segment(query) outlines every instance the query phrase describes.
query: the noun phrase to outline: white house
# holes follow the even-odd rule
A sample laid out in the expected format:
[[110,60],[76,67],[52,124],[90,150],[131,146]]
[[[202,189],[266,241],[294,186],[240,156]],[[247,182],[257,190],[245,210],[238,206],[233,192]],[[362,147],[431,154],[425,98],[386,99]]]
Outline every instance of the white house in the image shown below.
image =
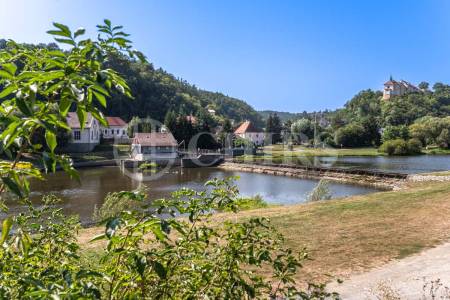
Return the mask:
[[128,139],[128,134],[127,132],[128,124],[123,120],[119,117],[106,117],[107,123],[108,123],[108,127],[101,126],[101,130],[102,136],[105,139],[113,139],[117,140],[124,139]]
[[244,121],[234,132],[234,134],[239,137],[249,140],[255,144],[255,145],[260,146],[264,144],[264,136],[265,138],[264,132],[256,127],[249,121]]
[[98,121],[89,113],[87,115],[83,130],[81,130],[80,122],[78,116],[75,112],[69,112],[67,116],[67,122],[71,130],[71,137],[67,146],[66,150],[70,152],[89,152],[93,150],[100,142],[100,125]]
[[152,132],[150,133],[136,133],[132,141],[131,150],[131,154],[132,158],[139,161],[158,160],[170,160],[178,158],[177,148],[178,146],[177,142],[171,133],[167,132]]

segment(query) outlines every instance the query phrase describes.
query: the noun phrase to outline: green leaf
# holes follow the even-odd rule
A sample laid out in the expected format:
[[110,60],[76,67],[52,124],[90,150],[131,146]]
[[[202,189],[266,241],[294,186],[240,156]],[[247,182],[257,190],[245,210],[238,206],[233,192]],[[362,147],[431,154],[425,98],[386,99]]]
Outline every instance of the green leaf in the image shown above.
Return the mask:
[[81,131],[82,130],[84,129],[87,116],[87,114],[84,108],[80,106],[78,106],[77,109],[77,115],[79,119]]
[[68,26],[65,25],[60,23],[54,22],[53,25],[57,28],[61,30],[65,35],[65,36],[70,38],[71,36],[71,32]]
[[10,178],[8,177],[2,177],[2,179],[3,183],[7,186],[9,190],[21,198],[23,197],[22,194],[22,193],[18,184]]
[[95,119],[97,119],[103,126],[108,127],[108,123],[104,115],[99,111],[95,108],[91,110],[91,113]]
[[104,23],[109,27],[111,27],[111,21],[108,19],[104,19]]
[[47,129],[45,132],[45,136],[46,142],[52,153],[53,153],[57,145],[57,141],[56,136],[54,133]]
[[74,38],[78,38],[77,37],[84,34],[85,33],[85,29],[84,28],[80,28],[76,30],[74,34]]
[[56,35],[65,37],[69,37],[70,39],[70,35],[69,35],[63,31],[55,30],[50,30],[46,32],[51,35]]
[[73,40],[69,39],[65,39],[55,38],[56,41],[61,43],[68,44],[74,46],[76,46],[76,44]]
[[71,106],[72,102],[71,100],[66,97],[63,97],[60,101],[59,105],[59,109],[61,113],[64,117],[66,116]]
[[5,63],[1,65],[2,69],[6,71],[11,75],[14,76],[17,69],[17,66],[13,63]]
[[151,229],[155,236],[158,240],[162,241],[166,240],[166,236],[161,229],[161,228],[160,224],[156,224],[158,225],[152,227]]
[[24,99],[22,98],[17,98],[16,101],[16,103],[21,112],[27,116],[31,116],[32,115],[32,111],[31,110]]
[[2,226],[2,234],[0,242],[0,244],[3,244],[6,240],[8,236],[13,223],[12,218],[10,217],[8,217],[3,221]]
[[106,99],[104,95],[95,91],[93,91],[93,93],[101,105],[106,108],[107,104]]
[[9,95],[18,88],[17,87],[16,85],[10,85],[8,86],[0,92],[0,99],[4,98]]
[[0,78],[12,79],[14,77],[11,74],[6,71],[2,70],[0,70]]

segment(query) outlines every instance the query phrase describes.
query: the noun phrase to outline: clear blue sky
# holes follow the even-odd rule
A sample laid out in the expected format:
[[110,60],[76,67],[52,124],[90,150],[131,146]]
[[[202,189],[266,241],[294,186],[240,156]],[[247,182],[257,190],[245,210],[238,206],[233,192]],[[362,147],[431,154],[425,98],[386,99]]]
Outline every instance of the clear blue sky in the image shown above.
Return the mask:
[[441,0],[369,1],[298,0],[288,1],[209,1],[191,0],[178,1],[162,0],[158,1],[40,0],[0,0],[0,38],[11,38],[21,42],[48,42],[52,40],[44,33],[50,28],[52,21],[62,22],[76,28],[82,26],[93,34],[96,24],[106,17],[118,24],[124,25],[138,49],[144,52],[154,64],[204,89],[218,91],[245,100],[257,109],[269,109],[296,112],[340,107],[357,92],[365,88],[380,89],[391,73],[396,78],[418,83],[423,80],[433,83],[437,81],[450,82],[450,1]]

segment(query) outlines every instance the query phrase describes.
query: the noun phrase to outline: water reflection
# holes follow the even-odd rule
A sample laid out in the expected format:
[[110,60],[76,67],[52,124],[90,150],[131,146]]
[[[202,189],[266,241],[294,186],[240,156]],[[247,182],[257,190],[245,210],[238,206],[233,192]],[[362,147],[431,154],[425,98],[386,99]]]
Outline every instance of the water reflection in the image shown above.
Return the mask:
[[377,171],[394,172],[412,174],[418,173],[442,171],[450,170],[450,155],[421,155],[419,156],[368,156],[355,156],[333,157],[314,157],[311,161],[312,164],[316,166],[331,166],[343,168],[354,168]]
[[[231,176],[237,176],[241,177],[236,183],[243,196],[261,195],[268,203],[291,204],[304,202],[307,196],[316,185],[318,180],[310,180],[260,174],[230,171],[213,168],[186,169],[176,168],[171,170],[156,180],[142,182],[133,180],[127,176],[123,175],[118,167],[100,167],[102,168],[83,169],[79,170],[81,182],[71,180],[65,173],[59,172],[47,175],[47,181],[33,181],[31,185],[33,191],[31,199],[35,202],[47,193],[52,193],[63,199],[63,209],[68,214],[78,214],[83,222],[89,222],[95,206],[100,206],[104,198],[108,192],[136,189],[144,183],[149,189],[149,199],[155,199],[168,196],[172,192],[183,187],[195,189],[202,189],[205,181],[215,178],[225,178]],[[373,188],[344,184],[331,183],[330,188],[334,198],[357,194],[363,194],[377,191]],[[12,212],[20,210],[20,207],[13,207]]]

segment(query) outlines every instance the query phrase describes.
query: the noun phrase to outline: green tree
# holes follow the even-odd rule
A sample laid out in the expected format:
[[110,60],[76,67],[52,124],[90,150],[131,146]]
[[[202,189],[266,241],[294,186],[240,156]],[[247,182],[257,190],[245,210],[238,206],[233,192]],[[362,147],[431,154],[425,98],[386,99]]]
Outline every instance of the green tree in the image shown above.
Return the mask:
[[424,81],[423,81],[419,83],[418,87],[422,90],[427,91],[429,88],[429,83]]
[[281,135],[282,129],[283,127],[280,119],[276,112],[273,116],[272,119],[272,143],[276,144],[277,143],[281,142]]
[[407,126],[403,125],[398,125],[400,126],[387,126],[383,129],[382,140],[384,142],[389,141],[387,140],[402,139],[407,140],[409,137],[409,131]]
[[305,139],[310,139],[314,137],[314,126],[310,120],[308,119],[302,118],[292,123],[291,128],[291,132],[295,138],[299,141],[305,141]]
[[174,132],[176,130],[177,124],[177,118],[175,113],[171,110],[170,110],[165,114],[164,124],[166,127],[170,132]]
[[356,147],[367,146],[369,145],[366,138],[366,133],[364,128],[362,125],[355,123],[351,123],[337,130],[335,134],[335,142],[337,146],[352,147]]

